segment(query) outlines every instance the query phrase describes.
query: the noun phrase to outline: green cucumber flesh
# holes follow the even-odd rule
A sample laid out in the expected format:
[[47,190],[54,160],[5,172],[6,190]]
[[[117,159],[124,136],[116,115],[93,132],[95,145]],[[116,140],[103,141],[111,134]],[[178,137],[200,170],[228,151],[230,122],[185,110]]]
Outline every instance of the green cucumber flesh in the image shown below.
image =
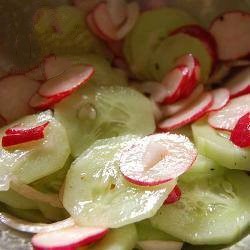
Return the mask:
[[136,228],[134,224],[131,224],[117,229],[113,229],[101,240],[88,249],[90,250],[131,250],[136,245],[137,239],[137,233]]
[[[48,110],[39,114],[28,116],[8,126],[10,128],[16,125],[32,127],[42,123],[49,122],[49,124],[46,128],[45,133],[45,137],[41,140],[36,141],[19,145],[14,148],[4,148],[0,147],[0,154],[1,158],[0,167],[0,190],[8,190],[10,176],[15,176],[18,180],[27,184],[50,174],[62,168],[70,153],[69,145],[65,129],[62,126],[52,115]],[[0,132],[0,135],[3,136],[7,127],[3,127]]]
[[213,160],[220,165],[227,168],[234,169],[246,170],[250,171],[250,149],[246,148],[242,148],[238,147],[231,142],[226,136],[223,136],[210,126],[208,125],[206,121],[200,121],[193,124],[192,128],[195,144],[200,154],[201,154]]
[[175,64],[177,59],[182,56],[189,53],[193,54],[198,60],[201,66],[201,82],[205,83],[208,78],[212,68],[213,60],[209,52],[203,42],[197,38],[190,36],[186,34],[177,34],[167,38],[163,41],[161,43],[152,54],[149,65],[149,69],[153,76],[155,80],[161,81],[168,71],[172,69]]
[[[70,97],[55,106],[55,116],[63,124],[67,131],[73,155],[78,156],[92,144],[97,140],[127,134],[140,134],[144,135],[151,134],[155,129],[155,125],[152,108],[150,101],[140,93],[127,87],[118,86],[94,88],[90,86],[74,94]],[[88,114],[90,112],[94,112],[94,117]],[[79,115],[83,111],[85,115]]]
[[79,225],[90,226],[99,226],[111,228],[116,228],[130,224],[153,216],[161,206],[168,195],[176,184],[175,180],[169,182],[164,184],[153,187],[144,187],[136,186],[126,181],[119,170],[119,158],[123,149],[135,140],[139,140],[141,137],[129,135],[127,136],[118,137],[98,141],[82,154],[72,165],[69,171],[66,180],[63,201],[63,205],[70,214]]
[[155,10],[147,11],[141,14],[132,30],[126,38],[125,47],[124,51],[133,72],[140,79],[152,79],[147,69],[147,66],[150,59],[151,54],[160,42],[168,36],[170,32],[182,26],[196,23],[194,19],[190,15],[183,11],[178,9],[172,8],[163,8]]
[[248,192],[250,185],[250,177],[243,172],[234,170],[227,170],[223,175],[215,177],[210,177],[188,182],[181,181],[179,185],[182,191],[182,198],[174,204],[163,206],[151,220],[152,224],[156,227],[165,232],[175,236],[185,242],[196,245],[201,245],[205,244],[210,245],[225,244],[229,244],[241,237],[244,232],[248,227],[250,222],[250,200]]

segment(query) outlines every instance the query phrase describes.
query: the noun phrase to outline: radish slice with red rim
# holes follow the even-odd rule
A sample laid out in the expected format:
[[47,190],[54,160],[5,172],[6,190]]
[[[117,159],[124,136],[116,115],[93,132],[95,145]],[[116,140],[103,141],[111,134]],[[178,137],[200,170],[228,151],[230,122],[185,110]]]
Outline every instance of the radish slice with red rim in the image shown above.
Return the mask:
[[75,224],[72,218],[69,218],[64,220],[49,224],[41,223],[34,223],[23,220],[3,212],[1,212],[0,215],[0,222],[11,228],[21,232],[30,233],[34,234],[35,233],[39,233],[56,231],[65,228],[74,226]]
[[250,147],[250,112],[246,114],[239,119],[231,134],[230,140],[236,145],[241,148]]
[[87,82],[91,77],[94,73],[94,68],[91,66],[86,66],[82,65],[78,64],[80,65],[74,65],[72,66],[67,70],[58,76],[50,79],[41,86],[38,92],[41,96],[49,98],[54,97],[64,97],[69,95],[74,91]]
[[224,130],[228,131],[232,131],[240,118],[249,112],[250,112],[250,94],[248,94],[233,99],[229,101],[229,103],[223,108],[221,110],[210,113],[208,117],[208,121],[209,125],[216,129]]
[[179,66],[174,68],[174,69],[167,73],[163,80],[161,84],[163,88],[157,88],[152,94],[152,99],[156,101],[158,103],[167,104],[176,102],[177,100],[181,98],[181,96],[182,90],[187,83],[189,79],[189,71],[188,67],[184,66]]
[[198,100],[193,103],[189,106],[173,116],[161,122],[158,126],[158,128],[162,131],[169,131],[177,129],[197,120],[206,114],[207,110],[209,109],[212,104],[213,99],[211,94],[209,93],[205,93],[199,97]]
[[108,11],[106,3],[101,3],[97,5],[93,11],[93,19],[96,26],[101,34],[108,40],[119,40],[117,37],[117,28],[112,21]]
[[118,26],[122,24],[125,20],[127,16],[127,8],[126,1],[124,0],[107,0],[107,9],[109,13],[111,19],[114,25]]
[[231,97],[233,98],[241,95],[248,94],[250,93],[250,67],[248,67],[237,74],[228,81],[225,86],[228,90],[229,89]]
[[208,110],[208,112],[212,111],[216,111],[221,109],[229,102],[230,96],[230,92],[225,88],[219,88],[209,92],[212,94],[213,98],[213,102],[211,106]]
[[190,95],[186,98],[178,101],[173,104],[161,106],[161,110],[163,114],[165,117],[173,115],[177,113],[186,108],[199,97],[202,93],[204,89],[203,85],[199,84]]
[[250,54],[250,49],[250,13],[239,11],[232,12],[227,12],[217,17],[212,23],[210,29],[211,34],[212,34],[216,41],[218,46],[218,51],[219,59],[224,60],[232,60],[244,57]]
[[118,40],[120,40],[125,37],[134,26],[138,18],[140,13],[139,9],[139,5],[135,2],[132,2],[127,5],[127,18],[125,22],[118,30],[116,36]]
[[40,82],[32,80],[27,77],[23,75],[15,75],[9,76],[4,78],[0,80],[0,114],[8,121],[6,122],[11,122],[26,115],[34,113],[34,111],[28,104],[30,99],[36,92],[40,86]]
[[62,100],[64,98],[59,98],[55,97],[49,98],[43,97],[38,94],[36,94],[30,99],[29,104],[30,106],[36,110],[38,110],[42,111],[48,109],[53,108],[54,104],[55,104]]
[[46,80],[48,80],[61,74],[72,66],[73,64],[70,60],[64,57],[56,56],[52,55],[54,56],[49,56],[44,59],[44,72]]
[[44,70],[43,65],[39,65],[39,66],[32,69],[25,73],[25,77],[26,75],[29,79],[37,81],[44,81],[46,80],[45,75],[45,74]]
[[164,205],[167,205],[172,204],[178,201],[179,199],[180,201],[181,196],[181,192],[180,188],[176,185],[172,191],[168,196],[166,200],[164,201]]
[[71,226],[73,227],[66,228],[56,231],[45,233],[41,233],[37,234],[32,238],[31,242],[35,250],[48,250],[46,249],[55,250],[63,250],[76,249],[80,247],[86,246],[97,241],[106,235],[109,229],[102,228],[98,228]]
[[214,62],[216,62],[218,57],[217,49],[217,45],[215,40],[211,33],[202,27],[198,25],[194,24],[195,25],[189,25],[183,26],[175,30],[170,34],[173,35],[180,33],[184,33],[199,39],[206,47],[209,52],[211,57],[212,57]]
[[193,163],[196,158],[197,153],[193,145],[189,140],[189,139],[181,135],[165,133],[161,134],[156,134],[145,137],[133,143],[123,150],[119,159],[120,161],[120,170],[126,180],[134,184],[142,186],[153,186],[165,183],[176,178],[185,172]]

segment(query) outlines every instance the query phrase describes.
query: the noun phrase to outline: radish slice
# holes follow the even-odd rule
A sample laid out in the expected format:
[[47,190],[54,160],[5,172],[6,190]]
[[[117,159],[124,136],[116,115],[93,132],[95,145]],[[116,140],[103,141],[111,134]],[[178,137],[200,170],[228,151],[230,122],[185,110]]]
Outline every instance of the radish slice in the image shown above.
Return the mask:
[[43,97],[38,94],[36,94],[30,99],[29,104],[30,106],[36,110],[40,110],[41,111],[52,108],[54,105],[55,104],[62,100],[64,98],[58,98],[54,97],[50,98]]
[[211,92],[211,93],[213,97],[213,101],[212,105],[208,110],[208,112],[212,111],[216,111],[221,109],[229,102],[230,96],[230,92],[225,88],[219,88],[212,91]]
[[241,95],[248,94],[250,93],[250,67],[245,69],[244,70],[237,74],[226,83],[225,87],[228,89],[229,89],[231,97],[233,98]]
[[104,40],[108,40],[105,38],[107,37],[103,35],[102,32],[100,32],[96,25],[94,19],[93,14],[91,11],[86,17],[86,22],[88,25],[88,26],[93,33],[94,34],[98,37]]
[[181,92],[184,87],[188,82],[189,76],[189,71],[187,67],[185,66],[178,66],[166,74],[166,75],[161,83],[164,88],[158,88],[154,90],[156,91],[152,93],[152,99],[159,103],[165,104],[177,102],[176,101],[181,98]]
[[99,31],[106,39],[111,40],[119,40],[117,37],[117,28],[113,23],[109,14],[106,3],[101,3],[97,5],[93,11],[93,17],[95,24]]
[[65,228],[74,226],[75,224],[72,218],[69,218],[62,221],[57,221],[59,222],[49,224],[39,223],[34,223],[23,220],[3,212],[1,212],[0,215],[0,222],[6,225],[11,228],[21,232],[30,233],[34,234],[35,233],[40,233],[56,231]]
[[57,194],[48,194],[40,192],[28,185],[20,182],[17,179],[13,178],[12,177],[11,184],[11,188],[18,193],[23,196],[29,199],[40,202],[47,203],[54,207],[62,208],[63,207],[59,199]]
[[249,147],[250,147],[250,113],[247,113],[239,119],[231,134],[230,140],[236,145],[242,148]]
[[46,80],[43,66],[41,64],[40,66],[36,67],[25,73],[25,77],[26,75],[29,79],[37,81],[44,81]]
[[41,233],[37,234],[33,237],[31,241],[33,246],[35,250],[63,250],[76,249],[80,247],[86,246],[97,241],[106,235],[109,229],[101,228],[96,228],[72,226],[72,227],[46,233]]
[[185,99],[180,100],[174,103],[174,104],[162,106],[161,109],[162,112],[164,117],[170,116],[175,114],[186,108],[199,97],[202,93],[204,89],[203,85],[199,84],[191,94],[190,96]]
[[126,21],[117,32],[116,36],[118,40],[120,40],[124,38],[130,31],[134,26],[138,18],[140,13],[139,9],[139,5],[135,2],[134,2],[127,4],[127,17]]
[[189,25],[183,26],[177,29],[170,34],[173,35],[180,33],[184,33],[197,38],[205,45],[210,55],[213,59],[214,62],[216,62],[218,57],[217,50],[217,45],[215,40],[211,33],[206,30],[200,26],[195,24],[193,25]]
[[250,94],[248,94],[233,99],[222,109],[218,111],[209,114],[208,121],[208,122],[213,128],[218,129],[229,131],[232,131],[240,118],[249,112],[250,112]]
[[82,65],[78,64],[80,65],[75,65],[71,67],[67,70],[58,76],[50,79],[41,86],[38,92],[41,96],[49,98],[54,97],[65,97],[69,95],[89,80],[94,73],[94,68],[91,66],[86,66]]
[[209,93],[205,93],[199,97],[197,101],[193,103],[188,107],[180,112],[169,118],[161,122],[158,126],[160,130],[165,131],[170,131],[184,126],[200,118],[205,115],[207,111],[210,107],[212,104],[213,99],[211,94]]
[[183,87],[182,91],[181,92],[181,97],[184,98],[189,96],[192,92],[196,86],[198,81],[200,80],[200,65],[197,59],[191,54],[188,54],[181,57],[177,60],[176,64],[180,66],[183,65],[189,68],[189,78],[187,82]]
[[30,99],[38,89],[40,85],[39,81],[34,81],[23,75],[15,75],[13,76],[9,76],[0,80],[0,114],[6,119],[8,123],[18,119],[19,118],[29,114],[32,114],[33,112],[32,108],[28,104]]
[[178,201],[179,199],[180,201],[181,196],[181,192],[180,188],[176,185],[172,191],[168,196],[166,200],[164,201],[164,205],[172,204]]
[[72,66],[74,64],[68,59],[63,57],[57,56],[50,56],[44,59],[44,72],[46,80],[48,80],[61,74]]
[[185,172],[193,163],[197,155],[197,153],[192,143],[185,137],[180,135],[164,133],[166,134],[156,134],[145,137],[138,141],[137,141],[125,148],[120,157],[120,168],[121,172],[128,181],[134,184],[142,186],[153,186],[165,183],[176,178]]
[[183,246],[183,243],[181,242],[170,241],[166,241],[152,240],[153,241],[147,240],[149,241],[140,241],[137,243],[139,247],[140,247],[144,250],[181,250]]
[[221,15],[214,20],[210,28],[210,32],[214,37],[217,43],[218,47],[218,51],[219,59],[224,60],[232,60],[240,58],[247,56],[250,52],[250,14],[245,12],[237,11],[233,12],[228,12]]
[[125,20],[127,16],[127,10],[126,1],[124,0],[107,0],[107,9],[109,13],[111,19],[114,25],[117,26],[121,25]]

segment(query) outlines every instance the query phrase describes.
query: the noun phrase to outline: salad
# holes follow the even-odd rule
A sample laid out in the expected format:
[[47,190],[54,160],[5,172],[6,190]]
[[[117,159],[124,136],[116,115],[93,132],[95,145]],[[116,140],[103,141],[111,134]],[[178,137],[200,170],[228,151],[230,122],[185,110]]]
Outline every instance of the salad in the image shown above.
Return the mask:
[[61,5],[32,7],[33,15],[28,17],[32,24],[31,40],[36,49],[32,52],[35,59],[17,66],[9,62],[1,63],[0,96],[0,221],[12,229],[30,234],[33,250],[203,250],[250,250],[249,226],[250,221],[250,12],[237,9],[219,13],[213,20],[206,23],[182,8],[166,5],[166,1],[84,0],[76,0]]

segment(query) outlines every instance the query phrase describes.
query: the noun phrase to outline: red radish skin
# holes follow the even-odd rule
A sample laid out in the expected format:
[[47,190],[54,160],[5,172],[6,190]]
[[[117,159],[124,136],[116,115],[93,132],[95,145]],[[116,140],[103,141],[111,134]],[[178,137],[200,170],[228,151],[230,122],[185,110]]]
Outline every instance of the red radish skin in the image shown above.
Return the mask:
[[171,131],[182,127],[195,121],[204,116],[209,108],[211,107],[213,99],[211,94],[209,93],[203,93],[198,99],[198,100],[193,103],[189,106],[173,116],[161,122],[158,126],[159,130],[162,131]]
[[250,67],[247,68],[238,73],[228,81],[225,85],[225,86],[230,92],[230,94],[231,98],[232,98],[247,94],[250,94]]
[[227,12],[217,17],[212,23],[210,27],[210,32],[216,40],[218,48],[218,55],[220,60],[233,60],[246,57],[250,52],[250,13],[239,11],[233,11],[231,12]]
[[64,72],[56,77],[50,79],[43,84],[39,89],[38,94],[44,97],[49,98],[55,97],[56,98],[63,98],[69,95],[80,87],[84,84],[91,78],[94,73],[94,68],[91,66],[87,66],[79,64],[80,65],[74,65]]
[[173,104],[161,106],[161,110],[164,117],[170,116],[175,114],[188,107],[191,103],[196,101],[196,100],[202,93],[204,89],[203,85],[199,84],[191,94],[190,96],[184,99],[180,100]]
[[213,101],[212,105],[208,110],[208,112],[215,111],[219,110],[226,106],[229,101],[230,97],[230,92],[225,88],[219,88],[209,92],[211,93],[213,97]]
[[200,64],[196,58],[191,54],[187,54],[179,58],[176,63],[179,66],[183,65],[188,67],[189,71],[189,78],[187,82],[183,87],[182,91],[181,92],[181,97],[184,98],[188,97],[193,91],[197,84],[200,79]]
[[31,242],[35,250],[74,250],[91,244],[95,242],[104,237],[107,233],[109,229],[97,228],[91,228],[74,226],[56,231],[45,233],[41,233],[37,234],[32,238]]
[[154,186],[162,184],[175,179],[186,171],[193,163],[196,158],[197,153],[192,143],[184,136],[174,134],[164,133],[162,134],[156,134],[145,137],[138,141],[133,142],[121,152],[120,161],[120,170],[126,180],[136,185],[143,186]]
[[181,98],[181,96],[182,90],[187,83],[189,79],[189,71],[188,67],[184,66],[178,66],[166,74],[166,75],[161,83],[163,87],[163,88],[156,89],[152,94],[152,99],[156,101],[157,103],[166,104],[170,104],[175,102]]
[[210,126],[216,129],[228,131],[232,131],[237,123],[241,116],[243,116],[249,112],[250,112],[250,94],[248,94],[230,100],[226,106],[220,110],[213,112],[210,113],[208,117],[208,122]]
[[54,105],[64,99],[63,95],[61,98],[54,97],[50,98],[43,97],[38,94],[36,94],[30,99],[29,103],[30,107],[38,111],[43,111],[48,109],[52,109]]
[[48,80],[61,74],[68,69],[73,65],[73,62],[72,62],[68,59],[67,58],[53,55],[51,55],[45,58],[43,63],[44,65],[44,69],[45,79]]
[[184,33],[188,35],[192,36],[199,39],[199,40],[203,42],[207,49],[215,64],[218,58],[217,48],[217,44],[214,38],[209,31],[206,30],[202,27],[198,25],[185,25],[187,26],[183,26],[171,32],[171,35],[174,35],[180,33]]
[[11,128],[8,128],[5,132],[6,135],[12,135],[21,134],[25,134],[30,135],[36,133],[43,133],[45,129],[49,124],[49,122],[45,122],[47,123],[44,123],[35,127],[28,128],[26,127],[21,127],[18,125]]
[[231,134],[230,140],[237,146],[242,148],[249,147],[250,147],[250,112],[246,114],[239,119]]
[[181,195],[181,189],[176,185],[172,191],[168,196],[166,200],[165,200],[163,204],[166,205],[172,204],[178,201],[179,199],[180,201]]
[[114,41],[119,40],[117,37],[117,28],[113,23],[108,12],[106,3],[101,2],[103,3],[98,4],[93,11],[93,20],[97,28],[102,35],[103,36],[107,39],[105,40]]
[[5,118],[8,123],[18,119],[29,114],[34,113],[34,110],[28,104],[30,99],[36,92],[40,86],[40,82],[32,80],[27,77],[23,75],[14,75],[5,77],[0,80],[0,114]]

